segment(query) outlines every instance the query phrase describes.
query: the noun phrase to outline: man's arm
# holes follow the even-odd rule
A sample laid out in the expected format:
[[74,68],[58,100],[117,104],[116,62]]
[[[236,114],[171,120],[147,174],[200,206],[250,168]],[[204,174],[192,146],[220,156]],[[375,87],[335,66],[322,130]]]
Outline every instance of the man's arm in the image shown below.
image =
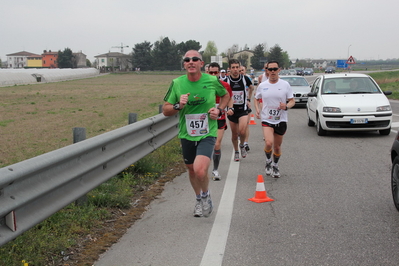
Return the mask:
[[291,108],[295,105],[295,101],[294,98],[291,98],[287,100],[287,103],[284,103],[280,102],[280,104],[279,108],[283,110],[287,110]]
[[162,109],[165,116],[170,116],[174,115],[182,109],[183,109],[186,104],[187,104],[190,93],[188,93],[180,96],[180,101],[178,102],[179,106],[179,109],[174,109],[174,105],[168,102],[165,102]]
[[253,85],[250,85],[248,88],[247,103],[247,107],[250,108],[251,108],[251,100],[253,92],[253,87],[254,89]]
[[180,111],[174,109],[172,104],[168,102],[166,102],[163,104],[162,111],[165,116],[172,116],[176,114],[176,113]]
[[[224,94],[224,95],[220,97],[219,108],[223,109],[227,108],[225,107],[228,106],[228,102],[229,103],[231,98],[229,94],[230,93],[228,93]],[[229,107],[231,107],[230,105]]]
[[294,98],[290,98],[289,100],[288,98],[287,108],[289,109],[295,106],[295,99]]
[[230,97],[229,93],[227,93],[222,96],[220,96],[220,100],[219,104],[217,108],[216,107],[212,107],[208,112],[210,114],[210,118],[216,120],[220,116],[227,105],[227,104],[229,101]]

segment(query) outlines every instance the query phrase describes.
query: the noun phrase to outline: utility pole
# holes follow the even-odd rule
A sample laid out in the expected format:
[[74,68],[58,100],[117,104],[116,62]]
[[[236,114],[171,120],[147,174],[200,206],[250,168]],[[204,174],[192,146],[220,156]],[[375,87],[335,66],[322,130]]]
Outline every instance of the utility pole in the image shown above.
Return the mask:
[[122,46],[112,46],[112,48],[120,48],[121,50],[122,55],[123,53],[123,48],[126,47],[128,48],[129,46],[128,45],[124,46],[122,42],[121,45]]

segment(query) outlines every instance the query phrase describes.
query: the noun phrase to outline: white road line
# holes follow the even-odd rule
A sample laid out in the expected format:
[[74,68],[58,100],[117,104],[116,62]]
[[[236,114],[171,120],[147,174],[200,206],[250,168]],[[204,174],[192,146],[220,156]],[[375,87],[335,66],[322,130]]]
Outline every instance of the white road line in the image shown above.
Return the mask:
[[216,216],[205,251],[202,258],[200,266],[207,266],[211,265],[213,266],[222,265],[223,258],[229,232],[233,209],[238,177],[239,167],[240,163],[234,161],[234,149],[231,157],[230,164],[223,192],[217,212]]

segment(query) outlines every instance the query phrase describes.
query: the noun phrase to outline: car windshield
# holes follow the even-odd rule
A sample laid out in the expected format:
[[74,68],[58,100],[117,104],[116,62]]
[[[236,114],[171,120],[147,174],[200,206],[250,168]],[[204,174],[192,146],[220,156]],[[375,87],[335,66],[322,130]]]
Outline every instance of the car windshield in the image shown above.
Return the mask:
[[280,73],[280,75],[288,75],[290,72],[287,70],[281,70]]
[[282,79],[286,81],[292,86],[309,86],[309,85],[305,78],[299,77],[279,77]]
[[344,77],[340,78],[324,79],[322,90],[322,94],[351,94],[372,93],[382,93],[379,89],[371,79],[367,77]]

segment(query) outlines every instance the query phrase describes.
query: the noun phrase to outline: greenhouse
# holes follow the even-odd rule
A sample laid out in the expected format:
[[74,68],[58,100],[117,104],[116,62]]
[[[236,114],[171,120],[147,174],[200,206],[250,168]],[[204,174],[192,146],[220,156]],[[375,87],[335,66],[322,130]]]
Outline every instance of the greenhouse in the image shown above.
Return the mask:
[[99,75],[99,70],[92,68],[82,68],[80,69],[0,69],[0,85],[1,87],[18,85],[40,83],[53,82],[71,80],[87,78],[94,77]]

